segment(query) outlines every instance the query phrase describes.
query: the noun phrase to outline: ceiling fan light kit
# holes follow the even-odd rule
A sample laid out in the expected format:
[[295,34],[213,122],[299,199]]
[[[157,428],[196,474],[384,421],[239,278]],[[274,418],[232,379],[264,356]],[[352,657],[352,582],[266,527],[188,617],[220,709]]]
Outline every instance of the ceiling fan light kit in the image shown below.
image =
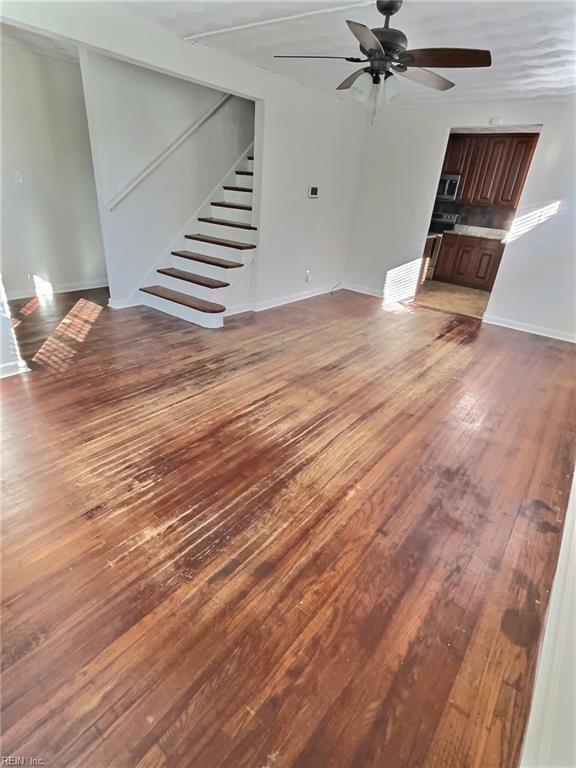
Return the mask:
[[[449,90],[455,85],[452,81],[426,68],[430,67],[453,68],[491,67],[491,55],[489,50],[454,48],[432,48],[408,50],[408,41],[406,36],[401,30],[390,28],[390,17],[401,9],[404,0],[376,0],[376,8],[386,19],[383,27],[370,28],[363,24],[349,20],[346,23],[359,44],[360,51],[364,58],[313,55],[307,56],[278,56],[274,58],[295,58],[338,59],[366,64],[362,68],[354,72],[337,86],[337,90],[349,90],[363,74],[367,74],[371,77],[373,86],[378,87],[392,78],[399,76],[439,91]],[[381,98],[376,93],[373,99],[373,114]]]

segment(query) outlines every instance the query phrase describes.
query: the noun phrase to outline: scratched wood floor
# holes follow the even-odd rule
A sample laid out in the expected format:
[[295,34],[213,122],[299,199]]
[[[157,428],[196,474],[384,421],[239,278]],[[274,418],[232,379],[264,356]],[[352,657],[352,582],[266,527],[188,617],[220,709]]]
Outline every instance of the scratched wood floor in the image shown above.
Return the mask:
[[[539,641],[556,564],[575,452],[574,349],[570,345],[417,307],[383,309],[378,299],[342,292],[250,316],[236,317],[220,332],[201,330],[149,309],[77,311],[76,334],[51,332],[73,352],[47,349],[32,373],[2,381],[4,498],[2,584],[3,754],[43,757],[47,766],[168,768],[405,767],[467,768],[517,765],[529,708]],[[16,331],[25,343],[26,316]]]

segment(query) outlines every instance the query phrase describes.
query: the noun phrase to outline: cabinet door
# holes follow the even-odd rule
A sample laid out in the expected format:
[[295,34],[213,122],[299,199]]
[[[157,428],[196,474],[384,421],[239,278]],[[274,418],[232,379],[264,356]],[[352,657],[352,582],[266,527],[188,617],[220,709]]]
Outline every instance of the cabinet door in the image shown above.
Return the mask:
[[442,173],[449,174],[461,174],[463,171],[467,147],[469,140],[469,136],[461,134],[450,134],[443,165]]
[[457,248],[460,238],[456,235],[445,234],[443,235],[433,275],[433,279],[441,281],[452,281]]
[[531,161],[538,139],[539,134],[521,134],[510,137],[508,152],[503,164],[503,171],[500,178],[498,192],[494,202],[498,206],[516,209],[518,204],[529,169]]
[[465,286],[470,286],[475,284],[474,276],[477,270],[478,252],[476,244],[471,242],[471,238],[462,238],[462,242],[458,244],[454,267],[454,271],[451,282]]
[[508,136],[483,137],[484,149],[480,164],[477,180],[473,194],[473,205],[493,205],[501,190],[501,183],[505,162],[512,141]]
[[487,290],[492,288],[501,259],[504,247],[502,243],[492,239],[453,235],[449,236],[444,235],[434,275],[434,279],[445,282]]
[[503,253],[504,246],[501,242],[492,240],[483,240],[477,247],[477,255],[474,267],[474,271],[470,278],[470,285],[485,290],[491,290],[493,286]]
[[475,199],[476,192],[479,174],[486,148],[486,142],[483,136],[471,135],[467,143],[462,167],[461,178],[457,197],[457,201],[466,204],[473,204]]

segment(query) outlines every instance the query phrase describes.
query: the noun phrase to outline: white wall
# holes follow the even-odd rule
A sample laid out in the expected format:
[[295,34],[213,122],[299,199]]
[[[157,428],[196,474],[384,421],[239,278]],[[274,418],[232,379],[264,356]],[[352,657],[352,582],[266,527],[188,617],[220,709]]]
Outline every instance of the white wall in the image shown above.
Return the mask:
[[169,145],[191,124],[208,112],[224,96],[221,92],[107,57],[89,53],[90,85],[89,96],[93,113],[90,130],[95,132],[99,151],[98,158],[103,197],[107,203],[118,194],[146,165]]
[[128,301],[148,272],[174,244],[174,239],[183,230],[219,181],[254,140],[254,103],[234,96],[229,100],[179,146],[112,210],[107,207],[112,199],[190,126],[210,111],[226,95],[221,92],[91,52],[85,52],[81,57],[83,78],[95,168],[101,219],[112,302],[117,303]]
[[[78,64],[31,52],[7,44],[2,46],[2,272],[4,285],[9,298],[29,296],[35,293],[34,275],[50,282],[56,292],[105,285],[107,282],[80,71]],[[14,171],[22,171],[23,184],[15,182]]]
[[4,291],[0,289],[0,378],[2,378],[27,371],[28,370],[26,365],[20,355],[17,343],[9,314]]
[[575,476],[567,509],[561,548],[545,625],[545,632],[538,662],[534,693],[521,762],[521,768],[573,768],[576,764],[576,736],[574,726],[576,718],[576,488]]
[[434,109],[416,109],[384,108],[373,128],[366,130],[355,215],[350,247],[348,281],[361,288],[381,294],[383,289],[398,299],[413,294],[443,158],[450,128],[487,125],[491,116],[502,116],[507,124],[543,124],[542,132],[522,197],[517,219],[558,201],[558,212],[507,246],[487,310],[486,319],[514,327],[568,339],[576,339],[575,290],[576,280],[574,114],[574,104],[532,101],[527,103],[460,105]]
[[[83,45],[227,92],[261,101],[257,106],[256,141],[256,187],[260,204],[260,239],[251,296],[259,307],[301,293],[324,290],[343,279],[355,197],[359,156],[364,123],[363,111],[355,103],[317,92],[201,45],[186,43],[164,29],[140,19],[112,3],[8,3],[3,4],[2,12],[8,22],[74,40]],[[311,183],[320,185],[320,198],[315,201],[307,199],[307,188]],[[303,273],[309,265],[313,280],[306,284]]]

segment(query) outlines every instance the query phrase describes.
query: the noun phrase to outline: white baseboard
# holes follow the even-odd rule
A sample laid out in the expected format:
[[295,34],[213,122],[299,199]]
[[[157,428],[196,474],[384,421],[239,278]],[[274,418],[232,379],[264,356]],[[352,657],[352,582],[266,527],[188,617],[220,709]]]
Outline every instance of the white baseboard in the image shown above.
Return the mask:
[[569,342],[576,343],[576,334],[572,334],[554,329],[542,327],[528,323],[524,323],[516,321],[485,314],[483,318],[483,322],[490,324],[515,330],[534,334]]
[[16,360],[6,363],[0,365],[0,378],[4,378],[15,375],[27,372],[29,369],[23,361]]
[[[54,294],[108,287],[108,280],[104,278],[96,280],[70,283],[52,284],[52,290]],[[33,286],[7,291],[6,295],[8,300],[13,300],[29,298],[36,296],[36,292]]]
[[334,289],[334,285],[329,285],[321,288],[311,289],[301,292],[290,294],[270,300],[262,302],[257,302],[254,306],[254,311],[258,312],[302,300],[329,293]]
[[134,307],[141,306],[143,302],[137,298],[137,292],[123,299],[116,299],[110,298],[108,302],[108,306],[112,309],[122,309]]
[[383,289],[378,290],[352,283],[345,282],[339,287],[342,289],[349,290],[354,292],[377,297],[379,298],[383,298]]
[[259,312],[302,300],[329,293],[335,290],[335,286],[331,285],[324,287],[286,295],[262,302],[257,302],[256,304],[246,303],[233,306],[227,310],[226,316],[236,315],[245,312],[252,311]]

